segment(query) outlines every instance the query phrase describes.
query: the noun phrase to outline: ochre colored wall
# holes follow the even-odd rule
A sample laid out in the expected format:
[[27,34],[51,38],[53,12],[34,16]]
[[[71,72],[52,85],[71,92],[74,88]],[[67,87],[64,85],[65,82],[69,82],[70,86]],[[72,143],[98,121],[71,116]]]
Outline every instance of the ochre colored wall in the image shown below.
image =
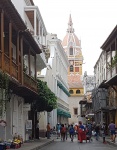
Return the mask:
[[[69,94],[72,96],[80,96],[84,95],[84,89],[82,88],[74,89],[76,88],[72,89],[69,90],[73,90],[73,94]],[[80,93],[76,94],[77,89],[78,90],[80,90]]]

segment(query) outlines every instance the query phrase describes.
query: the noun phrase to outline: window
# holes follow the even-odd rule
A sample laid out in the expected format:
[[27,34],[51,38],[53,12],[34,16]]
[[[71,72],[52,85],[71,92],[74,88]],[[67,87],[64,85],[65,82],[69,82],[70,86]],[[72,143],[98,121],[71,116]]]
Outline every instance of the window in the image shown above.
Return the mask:
[[76,94],[80,94],[80,90],[76,90]]
[[72,94],[73,94],[73,90],[70,90],[69,93]]
[[73,72],[73,65],[71,65],[70,68],[70,72]]
[[74,115],[78,115],[78,108],[74,108]]
[[69,50],[71,56],[72,54],[73,56],[73,48],[71,46]]

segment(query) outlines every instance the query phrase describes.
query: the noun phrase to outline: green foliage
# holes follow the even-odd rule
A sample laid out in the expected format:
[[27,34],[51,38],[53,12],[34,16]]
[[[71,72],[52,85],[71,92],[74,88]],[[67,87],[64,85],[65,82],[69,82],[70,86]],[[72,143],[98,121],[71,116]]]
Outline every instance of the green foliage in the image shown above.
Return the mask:
[[112,67],[114,67],[117,63],[117,55],[115,55],[112,59]]
[[6,104],[8,100],[8,96],[9,84],[9,79],[6,73],[2,72],[0,72],[0,115],[2,116],[4,111],[5,114],[6,108]]
[[114,67],[117,63],[117,55],[116,55],[111,59],[111,63],[107,62],[107,69],[110,69]]
[[48,88],[47,83],[40,80],[37,80],[37,87],[38,91],[37,91],[39,95],[39,99],[37,101],[36,99],[35,108],[38,109],[36,110],[40,112],[41,111],[46,111],[50,112],[51,111],[57,107],[57,98],[53,92]]

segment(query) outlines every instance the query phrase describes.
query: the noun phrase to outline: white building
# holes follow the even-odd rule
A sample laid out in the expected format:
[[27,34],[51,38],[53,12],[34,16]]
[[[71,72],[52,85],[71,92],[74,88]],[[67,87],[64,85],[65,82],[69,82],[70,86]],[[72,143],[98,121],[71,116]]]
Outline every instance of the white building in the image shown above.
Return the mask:
[[103,83],[106,79],[106,55],[105,51],[102,51],[94,67],[94,71],[95,81],[95,87],[99,87],[101,83]]
[[[20,0],[20,4],[17,0],[11,0],[19,14],[19,15],[22,19],[27,27],[28,28],[24,30],[26,31],[20,31],[25,33],[28,31],[31,33],[35,40],[38,46],[42,51],[42,53],[36,55],[36,60],[31,54],[30,58],[28,55],[21,55],[25,57],[21,60],[25,59],[24,60],[24,62],[26,66],[27,70],[26,69],[26,74],[30,74],[31,78],[32,77],[36,76],[35,71],[35,70],[40,71],[47,66],[46,65],[46,64],[47,54],[44,46],[46,46],[46,38],[47,32],[42,18],[38,7],[34,5],[33,1],[31,0]],[[29,133],[27,129],[26,131],[26,124],[28,120],[30,120],[29,116],[29,112],[31,109],[31,105],[29,104],[25,104],[25,97],[24,99],[21,95],[20,97],[20,90],[17,96],[17,94],[12,94],[10,101],[10,104],[8,104],[6,114],[6,120],[9,122],[6,128],[5,129],[5,137],[2,138],[7,139],[12,139],[14,134],[16,133],[22,136],[24,141],[29,139],[30,131]],[[14,44],[13,49],[13,56],[15,53],[16,46]],[[31,62],[29,67],[29,61]],[[35,63],[37,63],[37,66],[35,66]],[[30,67],[31,69],[31,70],[29,69]]]
[[56,126],[57,122],[64,123],[68,123],[68,118],[70,117],[69,110],[68,97],[69,93],[68,92],[67,75],[67,69],[69,65],[67,58],[67,57],[61,44],[61,41],[58,39],[56,34],[48,34],[47,39],[48,47],[50,51],[50,56],[48,60],[47,67],[42,72],[41,70],[41,75],[38,75],[38,77],[47,82],[48,86],[57,97],[57,109],[53,110],[52,112],[48,113],[48,122],[50,122],[51,126],[52,127]]

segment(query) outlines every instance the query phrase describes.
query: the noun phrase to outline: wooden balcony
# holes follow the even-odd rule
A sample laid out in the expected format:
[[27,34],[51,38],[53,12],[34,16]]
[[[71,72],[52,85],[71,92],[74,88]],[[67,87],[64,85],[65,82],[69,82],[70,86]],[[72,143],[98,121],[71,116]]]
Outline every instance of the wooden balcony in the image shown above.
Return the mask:
[[31,77],[24,72],[23,74],[24,84],[25,86],[31,89],[36,92],[37,92],[37,84],[36,80]]
[[[12,59],[12,67],[10,68],[10,59],[8,55],[4,54],[4,71],[9,74],[10,76],[14,78],[20,83],[21,83],[21,78],[22,80],[21,75],[21,64],[19,64],[20,68],[19,66],[19,81],[18,78],[18,66]],[[24,86],[25,86],[34,91],[37,92],[37,83],[35,79],[32,79],[34,78],[28,75],[24,72],[23,73]],[[2,70],[2,60],[1,62],[2,58],[2,53],[0,49],[0,67]],[[11,74],[10,74],[10,70],[11,68]]]
[[8,57],[5,53],[4,58],[4,64],[5,62],[4,66],[5,72],[8,72],[6,73],[10,74],[10,60],[9,55]]

